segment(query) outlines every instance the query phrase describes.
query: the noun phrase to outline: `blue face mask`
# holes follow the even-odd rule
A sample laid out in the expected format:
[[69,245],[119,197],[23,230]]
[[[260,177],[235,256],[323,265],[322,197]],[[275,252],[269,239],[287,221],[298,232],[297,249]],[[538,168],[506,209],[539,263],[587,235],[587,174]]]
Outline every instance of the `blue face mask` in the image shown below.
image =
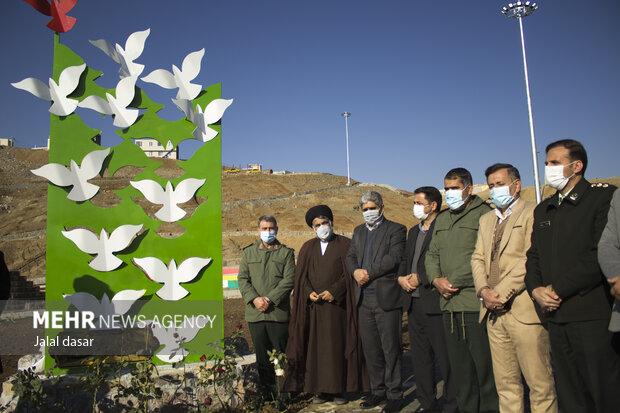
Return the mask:
[[272,243],[276,238],[276,232],[274,231],[261,231],[260,233],[260,237],[262,241],[268,244]]
[[490,190],[490,194],[493,204],[498,208],[502,208],[507,206],[515,199],[510,193],[510,186],[513,184],[499,187],[495,187]]
[[462,197],[462,193],[465,188],[463,189],[451,189],[446,191],[446,202],[451,210],[456,210],[460,208],[465,202]]

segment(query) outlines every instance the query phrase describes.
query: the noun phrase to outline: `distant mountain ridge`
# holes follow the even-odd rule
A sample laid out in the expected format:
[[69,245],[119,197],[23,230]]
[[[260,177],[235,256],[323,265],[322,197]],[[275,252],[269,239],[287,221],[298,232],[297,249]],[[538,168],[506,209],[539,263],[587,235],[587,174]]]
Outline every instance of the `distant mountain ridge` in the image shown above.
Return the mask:
[[[236,265],[240,259],[242,248],[256,240],[256,219],[263,214],[273,215],[278,219],[280,241],[298,251],[303,243],[314,235],[305,222],[305,212],[313,205],[328,204],[334,212],[335,232],[350,236],[354,228],[362,222],[358,202],[360,195],[369,190],[377,190],[384,197],[386,217],[410,227],[418,222],[412,215],[412,193],[383,184],[353,182],[352,186],[346,186],[347,177],[320,173],[303,173],[282,175],[238,174],[222,174],[222,197],[223,265]],[[29,172],[48,162],[48,151],[11,147],[0,147],[0,250],[4,252],[10,269],[30,278],[45,277],[45,244],[47,189],[47,181]],[[139,168],[127,167],[121,169],[112,178],[105,174],[103,178],[90,180],[101,187],[101,192],[91,202],[102,207],[113,205],[117,201],[113,191],[128,186],[130,180],[140,172]],[[164,159],[157,172],[160,176],[170,179],[180,176],[185,172],[173,160]],[[179,236],[184,230],[179,224],[164,224],[156,231],[164,236],[173,237]],[[487,185],[476,184],[474,188],[477,194],[484,199],[489,198]],[[620,186],[620,176],[602,179],[592,179],[591,182],[605,182]],[[147,213],[152,214],[157,208],[143,200],[137,200]],[[526,199],[534,199],[533,186],[522,189],[522,196]],[[194,210],[202,200],[186,202],[183,206],[186,211]],[[545,196],[550,196],[554,191],[546,189]]]

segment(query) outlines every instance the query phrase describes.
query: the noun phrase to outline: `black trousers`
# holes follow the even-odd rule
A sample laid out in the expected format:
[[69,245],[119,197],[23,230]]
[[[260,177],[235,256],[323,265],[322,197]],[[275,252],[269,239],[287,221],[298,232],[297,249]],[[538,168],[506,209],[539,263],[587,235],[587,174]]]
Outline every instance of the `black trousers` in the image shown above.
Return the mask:
[[562,323],[563,324],[548,322],[548,328],[552,353],[559,406],[563,413],[604,413],[620,411],[620,357],[614,350],[612,346],[612,333],[608,331],[609,320],[593,320],[580,322]]
[[385,396],[389,399],[401,399],[403,394],[402,385],[402,355],[400,330],[401,326],[402,313],[401,309],[385,311],[379,307],[375,296],[362,296],[358,309],[360,334],[365,359],[369,376],[372,394],[379,396]]
[[408,328],[410,339],[413,369],[416,385],[416,393],[421,405],[425,409],[437,409],[435,378],[435,359],[437,359],[444,382],[444,400],[443,413],[457,413],[458,409],[455,394],[455,385],[450,372],[450,367],[441,314],[427,314],[422,306],[421,299],[412,297],[410,307],[408,311]]
[[285,352],[288,339],[288,322],[280,322],[263,321],[259,322],[247,322],[254,346],[260,382],[263,391],[272,392],[276,392],[276,387],[275,372],[272,364],[269,360],[269,355],[266,353],[274,349],[280,352]]

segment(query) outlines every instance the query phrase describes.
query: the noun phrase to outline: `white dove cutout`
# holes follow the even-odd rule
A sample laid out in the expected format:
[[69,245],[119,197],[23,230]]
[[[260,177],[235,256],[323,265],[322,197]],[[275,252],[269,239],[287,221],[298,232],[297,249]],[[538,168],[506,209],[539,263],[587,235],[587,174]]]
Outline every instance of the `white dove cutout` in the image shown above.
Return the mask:
[[[112,322],[112,316],[117,315],[122,315],[128,312],[135,302],[145,294],[146,290],[131,290],[130,289],[120,291],[116,294],[110,300],[105,292],[100,301],[91,294],[84,292],[80,292],[72,294],[63,294],[64,299],[75,306],[80,311],[88,311],[93,312],[95,317],[94,322],[95,326],[95,330],[106,329],[110,329],[114,328]],[[103,317],[108,323],[100,321]]]
[[131,185],[142,193],[146,199],[152,203],[164,206],[154,214],[158,219],[165,222],[175,222],[183,218],[187,214],[184,210],[176,205],[189,201],[204,183],[207,179],[201,179],[189,178],[181,181],[174,189],[170,181],[167,182],[165,189],[158,183],[152,180],[130,181]]
[[47,179],[55,185],[64,187],[69,186],[74,186],[66,197],[77,202],[85,201],[96,195],[99,190],[99,186],[89,183],[88,180],[94,178],[100,173],[104,161],[111,149],[107,149],[94,151],[87,154],[82,160],[79,167],[74,160],[70,160],[70,169],[68,170],[64,165],[52,163],[43,166],[37,169],[31,170],[32,173]]
[[215,123],[221,119],[226,109],[233,103],[233,99],[215,99],[208,104],[203,111],[200,105],[197,105],[195,110],[190,100],[180,99],[179,100],[173,99],[171,100],[184,112],[187,117],[197,128],[193,131],[193,136],[197,139],[203,142],[208,142],[217,136],[218,132],[208,126]]
[[106,96],[107,100],[95,95],[88,96],[77,105],[80,107],[91,109],[103,114],[110,115],[114,115],[114,120],[113,125],[122,128],[126,128],[132,125],[136,120],[139,114],[139,110],[134,108],[127,108],[134,98],[135,92],[135,87],[136,77],[127,77],[120,80],[116,87],[116,98],[106,91]]
[[164,286],[156,292],[156,295],[165,300],[170,301],[178,301],[190,293],[179,283],[186,283],[191,281],[196,278],[201,269],[206,266],[211,262],[211,258],[206,258],[192,257],[183,261],[178,267],[174,259],[172,259],[167,267],[164,262],[154,257],[146,257],[144,258],[134,258],[132,262],[137,266],[146,274],[148,278],[156,282],[165,284]]
[[154,337],[159,341],[160,345],[165,346],[155,356],[166,363],[175,363],[184,359],[190,353],[183,348],[183,344],[190,342],[196,337],[202,328],[195,323],[188,323],[190,326],[177,327],[171,326],[167,328],[158,323],[152,323],[151,327]]
[[133,62],[143,53],[145,42],[150,33],[150,29],[145,29],[147,30],[134,32],[127,38],[124,49],[117,43],[113,47],[111,43],[104,39],[89,41],[92,45],[100,49],[108,56],[121,65],[119,72],[120,78],[133,77],[137,78],[143,72],[144,65]]
[[74,112],[78,105],[78,100],[66,98],[78,87],[80,77],[86,67],[86,63],[78,66],[71,66],[64,69],[60,74],[58,84],[51,77],[49,80],[49,87],[44,84],[41,80],[34,78],[27,78],[19,82],[10,84],[16,88],[21,89],[29,92],[40,99],[54,102],[48,110],[53,114],[60,116],[67,116]]
[[172,73],[164,69],[159,69],[155,70],[148,75],[141,78],[144,82],[153,83],[163,88],[171,89],[179,88],[175,99],[181,99],[192,100],[203,90],[201,85],[191,83],[192,80],[196,78],[200,71],[201,64],[201,60],[204,54],[204,48],[200,50],[189,54],[183,60],[181,71],[177,66],[172,65]]
[[90,267],[98,271],[103,272],[111,271],[119,267],[124,262],[112,253],[121,251],[128,247],[131,243],[134,236],[142,229],[142,225],[123,225],[118,227],[108,236],[107,232],[102,228],[99,239],[93,232],[83,229],[75,229],[67,231],[62,231],[63,236],[70,240],[82,251],[89,254],[96,254],[96,256],[89,264]]

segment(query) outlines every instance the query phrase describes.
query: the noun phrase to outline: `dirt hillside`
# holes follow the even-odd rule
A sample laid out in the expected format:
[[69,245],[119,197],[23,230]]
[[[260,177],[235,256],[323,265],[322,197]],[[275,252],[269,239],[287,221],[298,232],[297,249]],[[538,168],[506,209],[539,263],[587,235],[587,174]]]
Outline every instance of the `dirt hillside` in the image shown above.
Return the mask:
[[[387,186],[354,182],[352,186],[346,186],[346,177],[319,173],[302,173],[286,175],[229,174],[222,173],[223,254],[224,265],[237,265],[241,255],[242,248],[255,240],[256,217],[265,214],[276,215],[280,229],[279,240],[298,251],[301,244],[314,235],[304,222],[305,213],[309,207],[321,203],[329,204],[335,214],[335,231],[350,236],[355,226],[362,222],[358,202],[359,196],[367,190],[377,190],[383,195],[386,206],[386,216],[409,227],[417,222],[411,212],[413,194]],[[48,153],[44,150],[0,147],[0,250],[4,252],[10,270],[17,271],[29,278],[42,278],[45,273],[45,244],[47,185],[45,180],[34,175],[29,171],[48,163]],[[96,206],[113,206],[117,199],[113,191],[128,186],[130,180],[140,172],[137,168],[128,167],[120,169],[113,177],[105,176],[91,181],[101,187],[100,192],[92,201]],[[183,173],[173,160],[164,160],[156,174],[166,178],[174,178]],[[179,236],[179,230],[176,225],[163,225],[156,231],[165,236]],[[143,200],[136,200],[151,216],[157,207]],[[198,199],[182,205],[190,214],[202,200]],[[620,177],[605,179],[592,179],[593,182],[604,181],[620,186]],[[533,188],[524,188],[523,197],[533,199]],[[484,190],[478,194],[484,199],[488,198],[488,190]]]

